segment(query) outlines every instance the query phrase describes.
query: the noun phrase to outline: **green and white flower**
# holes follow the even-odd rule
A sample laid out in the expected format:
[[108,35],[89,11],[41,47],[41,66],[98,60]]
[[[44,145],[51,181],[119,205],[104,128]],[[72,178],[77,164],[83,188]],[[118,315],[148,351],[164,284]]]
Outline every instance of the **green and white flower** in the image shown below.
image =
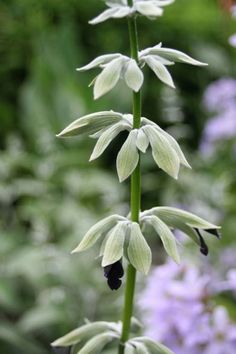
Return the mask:
[[94,25],[105,21],[111,18],[118,19],[116,18],[121,18],[134,15],[136,13],[147,17],[151,19],[154,19],[163,15],[163,7],[171,4],[176,0],[133,0],[133,6],[129,6],[127,0],[107,0],[106,3],[109,8],[92,20],[89,23]]
[[153,47],[148,48],[139,52],[139,58],[140,66],[142,67],[146,64],[153,70],[156,75],[162,82],[171,87],[175,88],[173,80],[169,72],[166,67],[173,65],[177,62],[199,66],[206,66],[207,64],[194,59],[182,52],[177,50],[162,47],[162,43],[160,43]]
[[95,59],[87,65],[77,69],[78,71],[82,71],[89,70],[96,67],[99,67],[103,69],[101,73],[92,81],[91,85],[94,85],[94,100],[99,98],[114,88],[117,83],[119,79],[123,79],[129,88],[136,92],[140,90],[144,79],[143,74],[137,63],[134,59],[130,58],[127,56],[118,53],[116,54],[111,54],[100,56]]
[[77,68],[78,71],[83,71],[92,69],[98,67],[102,68],[102,72],[90,83],[94,86],[94,97],[96,100],[114,88],[120,79],[123,79],[128,87],[137,93],[141,88],[144,81],[144,77],[141,68],[147,64],[161,81],[167,85],[173,88],[175,87],[171,76],[166,66],[174,65],[177,62],[199,66],[204,66],[208,64],[196,60],[185,54],[180,51],[168,48],[164,48],[160,42],[159,44],[153,47],[140,51],[138,55],[138,63],[133,59],[118,53],[99,56],[88,64],[80,68]]
[[139,158],[139,152],[145,153],[149,145],[151,146],[153,158],[159,167],[173,178],[177,179],[181,164],[189,168],[190,167],[179,145],[175,139],[156,124],[144,117],[141,118],[141,127],[138,129],[132,129],[133,116],[130,114],[123,114],[112,111],[103,111],[84,116],[73,122],[58,135],[60,137],[65,137],[79,135],[85,133],[90,134],[90,137],[98,139],[91,155],[90,161],[97,159],[105,150],[116,136],[122,131],[126,130],[130,133],[120,150],[117,157],[116,164],[119,181],[122,182],[130,176],[138,164]]
[[204,232],[215,236],[220,239],[219,231],[220,227],[209,222],[191,213],[177,208],[169,207],[155,207],[151,209],[143,212],[142,212],[140,217],[140,221],[143,229],[148,224],[152,226],[161,239],[164,247],[167,253],[179,264],[179,258],[177,250],[174,236],[172,232],[173,230],[177,229],[181,231],[193,240],[200,248],[201,254],[208,255],[208,248],[201,233]]

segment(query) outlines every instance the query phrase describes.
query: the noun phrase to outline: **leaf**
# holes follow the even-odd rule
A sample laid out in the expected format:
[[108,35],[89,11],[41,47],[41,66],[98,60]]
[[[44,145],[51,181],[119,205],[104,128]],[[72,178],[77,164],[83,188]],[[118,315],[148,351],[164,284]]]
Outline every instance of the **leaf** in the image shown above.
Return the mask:
[[111,111],[100,111],[102,112],[98,112],[83,116],[77,119],[68,126],[60,133],[56,136],[59,137],[65,137],[78,135],[86,133],[88,134],[92,134],[115,123],[119,122],[122,118],[122,114],[120,113],[115,112]]
[[97,159],[104,151],[112,141],[121,131],[129,128],[128,124],[125,124],[121,122],[120,122],[113,125],[104,131],[99,138],[95,146],[91,156],[90,159],[90,161]]
[[162,134],[158,133],[158,132],[153,126],[149,125],[143,127],[143,128],[149,139],[152,149],[152,155],[158,166],[171,176],[176,179],[178,178],[178,177],[180,162],[177,154],[168,141]]
[[121,148],[118,154],[116,162],[118,177],[119,177],[119,181],[122,182],[132,174],[137,165],[139,160],[139,156],[136,145],[136,142],[138,131],[136,128],[135,130],[131,130],[125,142]]
[[88,341],[81,350],[79,350],[78,354],[91,354],[100,353],[103,348],[109,343],[118,337],[112,332],[105,332],[105,333],[97,335]]
[[159,79],[167,85],[171,87],[171,88],[175,88],[175,86],[171,76],[169,72],[163,64],[153,56],[149,55],[143,58],[143,59],[147,64],[154,72]]
[[113,229],[110,234],[105,245],[104,253],[102,263],[102,267],[105,267],[111,264],[113,264],[122,258],[123,254],[123,249],[125,237],[127,229],[127,223],[125,222],[119,222]]
[[160,16],[163,14],[163,9],[159,8],[161,7],[156,6],[156,3],[151,1],[139,1],[135,3],[135,7],[137,11],[141,13],[142,15],[147,16],[153,17]]
[[117,58],[121,57],[122,55],[118,53],[114,53],[116,54],[106,54],[98,57],[93,60],[88,64],[80,68],[75,69],[78,71],[84,71],[89,70],[98,66],[106,64]]
[[119,221],[126,218],[124,218],[118,215],[112,215],[108,217],[103,219],[91,227],[87,233],[85,235],[82,240],[79,244],[72,252],[72,253],[76,253],[81,252],[93,246],[98,240],[102,235],[102,234],[107,232]]
[[96,17],[90,21],[88,23],[94,25],[105,21],[108,19],[113,18],[121,18],[127,16],[130,12],[131,11],[129,7],[127,6],[117,6],[106,10]]
[[147,274],[149,270],[151,265],[152,255],[151,250],[146,241],[141,231],[140,227],[138,223],[132,222],[131,227],[130,240],[128,246],[128,255],[130,263],[139,271],[145,274]]
[[102,71],[97,77],[94,86],[94,99],[98,99],[99,98],[111,90],[117,83],[120,77],[120,76],[124,61],[125,60],[123,56],[121,57],[113,60],[105,66],[105,67]]
[[150,351],[154,354],[174,354],[171,350],[162,344],[153,340],[152,339],[145,336],[141,337],[138,337],[132,338],[132,341],[144,343]]
[[98,333],[108,330],[112,330],[112,323],[107,322],[103,321],[98,321],[100,322],[89,323],[82,326],[74,330],[54,341],[51,345],[54,347],[65,347],[77,344],[77,343],[95,335]]
[[163,245],[168,255],[178,264],[180,263],[180,258],[177,247],[176,241],[174,236],[167,225],[159,218],[157,216],[153,215],[154,216],[147,217],[147,220],[152,226],[161,238]]
[[144,78],[143,74],[137,63],[134,59],[130,59],[128,63],[127,68],[125,72],[124,76],[126,83],[133,91],[138,92],[143,84]]
[[159,47],[155,46],[155,47],[149,49],[149,54],[156,54],[161,56],[169,60],[172,60],[176,62],[180,62],[198,66],[204,66],[208,65],[208,64],[198,61],[192,58],[184,53],[180,51],[168,48]]
[[138,131],[138,133],[136,143],[137,148],[144,153],[145,153],[147,149],[149,144],[149,140],[147,136],[141,127]]

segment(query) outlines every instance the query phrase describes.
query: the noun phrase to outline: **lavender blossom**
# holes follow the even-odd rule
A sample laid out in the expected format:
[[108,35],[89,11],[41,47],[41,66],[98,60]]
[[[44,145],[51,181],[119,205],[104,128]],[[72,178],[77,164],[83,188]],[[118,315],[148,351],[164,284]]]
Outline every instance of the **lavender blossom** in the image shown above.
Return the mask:
[[226,354],[231,354],[235,353],[236,338],[236,326],[229,318],[227,311],[221,305],[214,308],[210,300],[211,296],[214,295],[214,288],[213,284],[215,277],[205,273],[201,274],[199,270],[194,266],[188,266],[185,264],[178,266],[171,261],[159,267],[153,271],[143,292],[139,301],[140,308],[146,314],[143,319],[146,326],[146,334],[156,340],[160,340],[167,345],[177,354]]
[[224,78],[211,84],[207,89],[204,96],[204,104],[209,113],[213,113],[215,114],[207,123],[204,130],[200,148],[202,152],[206,154],[212,151],[214,147],[214,143],[219,140],[224,139],[232,138],[236,136],[236,121],[235,117],[236,113],[236,80],[229,78]]

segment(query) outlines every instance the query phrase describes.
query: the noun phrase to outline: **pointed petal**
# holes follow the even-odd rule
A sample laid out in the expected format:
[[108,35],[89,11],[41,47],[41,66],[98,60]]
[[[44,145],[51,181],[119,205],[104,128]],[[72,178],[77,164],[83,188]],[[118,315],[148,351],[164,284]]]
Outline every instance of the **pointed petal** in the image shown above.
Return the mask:
[[138,132],[136,144],[137,148],[144,153],[145,153],[147,149],[149,144],[149,140],[143,129],[142,128],[138,130]]
[[151,339],[151,338],[144,336],[140,337],[136,337],[131,339],[133,340],[131,341],[140,342],[144,343],[149,350],[154,354],[175,354],[171,350],[162,344]]
[[85,235],[82,240],[79,244],[72,252],[73,253],[81,252],[93,246],[102,235],[104,233],[108,232],[118,221],[122,220],[122,217],[118,215],[112,215],[108,217],[103,219],[91,227],[87,233]]
[[129,240],[128,251],[128,255],[130,263],[139,271],[145,274],[147,274],[149,271],[151,264],[152,259],[152,255],[151,250],[144,237],[141,231],[140,227],[138,223],[133,222],[131,225],[130,242]]
[[121,131],[129,128],[128,124],[125,124],[120,122],[118,123],[113,125],[104,131],[99,138],[95,146],[91,156],[90,159],[90,161],[97,159],[105,150],[108,146],[115,138]]
[[94,87],[94,99],[98,99],[99,98],[111,90],[117,83],[120,77],[121,72],[124,61],[123,57],[112,60],[108,65],[107,63],[106,67],[103,70],[98,76],[95,82]]
[[106,64],[115,59],[121,57],[121,54],[117,53],[113,54],[108,54],[100,56],[91,61],[90,63],[80,68],[75,69],[78,71],[84,71],[89,70],[93,68],[97,67],[101,65]]
[[158,234],[162,241],[164,247],[168,255],[178,264],[180,264],[180,258],[177,247],[176,240],[173,234],[170,230],[168,226],[159,218],[154,215],[147,218],[147,222],[149,222]]
[[94,25],[95,25],[102,22],[106,21],[108,19],[112,18],[114,15],[119,9],[119,7],[115,7],[107,9],[93,19],[89,21],[89,24]]
[[111,327],[111,323],[103,321],[99,321],[97,322],[89,323],[81,326],[54,341],[51,345],[54,347],[66,347],[72,345],[74,345],[89,337],[91,337],[99,333],[107,330],[111,330],[112,326]]
[[84,116],[77,119],[68,126],[57,135],[57,137],[67,137],[74,136],[86,133],[88,134],[92,134],[97,132],[100,130],[120,121],[122,118],[122,114],[117,112],[109,111],[101,111]]
[[149,55],[144,58],[144,59],[147,64],[154,72],[159,79],[167,85],[171,87],[171,88],[175,88],[172,78],[169,72],[164,65],[153,56]]
[[149,1],[139,1],[135,3],[135,7],[136,11],[137,11],[142,14],[142,15],[147,16],[153,17],[160,16],[163,14],[163,9],[159,8],[161,7],[156,6],[155,2]]
[[142,72],[137,63],[134,59],[130,59],[124,76],[126,83],[133,91],[138,92],[140,89],[143,83],[144,77]]
[[99,353],[100,353],[105,346],[109,343],[116,339],[117,337],[114,332],[106,332],[96,336],[91,339],[84,345],[82,349],[79,350],[78,354],[89,354],[94,353],[92,354]]
[[204,66],[208,65],[208,64],[198,61],[194,59],[188,55],[180,51],[168,48],[162,48],[164,47],[159,48],[153,47],[153,49],[151,49],[149,53],[152,54],[156,54],[161,56],[169,60],[176,62],[180,62],[198,66]]
[[125,142],[118,153],[116,162],[118,177],[119,177],[119,181],[122,182],[132,174],[137,165],[139,160],[139,156],[136,145],[136,141],[138,132],[138,130],[131,130]]
[[178,178],[179,168],[180,162],[177,154],[168,141],[162,134],[159,134],[155,127],[151,126],[152,125],[148,125],[143,127],[143,128],[149,139],[152,149],[152,154],[154,159],[158,166],[171,176],[176,179]]
[[123,249],[127,227],[128,227],[126,222],[119,222],[113,229],[110,234],[108,238],[105,246],[103,258],[102,263],[102,267],[105,267],[111,264],[113,264],[122,258],[123,254]]

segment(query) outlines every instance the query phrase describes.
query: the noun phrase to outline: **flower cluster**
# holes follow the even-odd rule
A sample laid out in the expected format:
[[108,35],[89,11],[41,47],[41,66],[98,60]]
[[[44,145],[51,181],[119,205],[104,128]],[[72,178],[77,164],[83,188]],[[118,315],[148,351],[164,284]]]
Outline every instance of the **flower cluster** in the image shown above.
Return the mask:
[[201,151],[205,153],[210,153],[213,149],[214,143],[220,139],[224,139],[231,138],[236,136],[236,121],[235,117],[236,109],[236,80],[229,78],[223,78],[211,84],[207,89],[204,96],[204,104],[206,108],[209,112],[214,113],[214,115],[209,121],[206,125],[203,134],[201,145]]
[[139,14],[147,17],[150,19],[154,19],[157,17],[162,16],[163,12],[162,7],[172,4],[175,0],[133,0],[133,5],[129,7],[128,0],[106,0],[105,2],[109,8],[88,23],[94,25],[105,21],[108,19],[112,18],[116,19],[134,15],[135,14]]
[[177,62],[199,66],[205,66],[206,64],[194,59],[182,52],[177,50],[162,47],[162,42],[157,45],[138,52],[138,63],[133,59],[119,53],[102,55],[98,57],[88,64],[80,68],[77,68],[77,71],[86,71],[98,67],[102,68],[102,72],[97,76],[95,78],[90,85],[94,85],[94,100],[99,98],[114,88],[119,80],[119,79],[123,79],[129,88],[138,93],[143,83],[144,79],[141,69],[147,64],[160,80],[167,85],[173,88],[175,88],[172,77],[166,67],[173,65]]
[[218,231],[219,227],[210,223],[203,219],[191,213],[179,209],[167,207],[156,207],[141,213],[140,218],[140,224],[133,222],[127,218],[119,215],[112,215],[100,221],[90,228],[76,248],[71,253],[81,252],[90,248],[98,241],[102,239],[99,256],[102,257],[102,266],[104,269],[104,274],[107,279],[108,286],[113,290],[117,290],[121,286],[123,274],[122,259],[125,256],[132,265],[140,272],[146,274],[149,272],[152,260],[152,252],[144,236],[145,232],[146,226],[150,225],[161,240],[164,248],[166,252],[176,263],[180,263],[180,259],[175,236],[172,231],[176,229],[180,230],[188,236],[200,247],[200,251],[206,256],[208,253],[208,248],[200,231],[219,237]]
[[141,117],[141,127],[138,129],[132,129],[132,124],[133,116],[130,114],[123,114],[111,111],[103,111],[84,116],[73,122],[57,136],[64,137],[78,135],[85,133],[90,134],[90,137],[98,139],[90,158],[90,161],[97,159],[102,154],[112,141],[121,131],[126,130],[129,132],[128,136],[118,154],[116,162],[119,181],[122,182],[130,176],[138,164],[139,158],[139,151],[145,153],[150,143],[152,154],[157,165],[164,171],[177,180],[181,164],[189,168],[190,167],[178,143],[171,135],[167,133],[156,124],[145,117]]
[[146,334],[154,339],[159,340],[167,345],[177,354],[234,354],[236,346],[236,324],[232,322],[226,309],[220,305],[216,306],[211,300],[213,296],[217,296],[220,292],[228,290],[235,291],[235,283],[230,283],[231,275],[235,277],[235,268],[229,275],[229,279],[225,282],[216,275],[214,275],[214,271],[208,272],[204,271],[200,272],[196,266],[184,264],[177,266],[171,260],[164,265],[157,268],[153,271],[148,280],[146,288],[141,295],[139,303],[142,310],[145,314],[142,319],[146,325]]

